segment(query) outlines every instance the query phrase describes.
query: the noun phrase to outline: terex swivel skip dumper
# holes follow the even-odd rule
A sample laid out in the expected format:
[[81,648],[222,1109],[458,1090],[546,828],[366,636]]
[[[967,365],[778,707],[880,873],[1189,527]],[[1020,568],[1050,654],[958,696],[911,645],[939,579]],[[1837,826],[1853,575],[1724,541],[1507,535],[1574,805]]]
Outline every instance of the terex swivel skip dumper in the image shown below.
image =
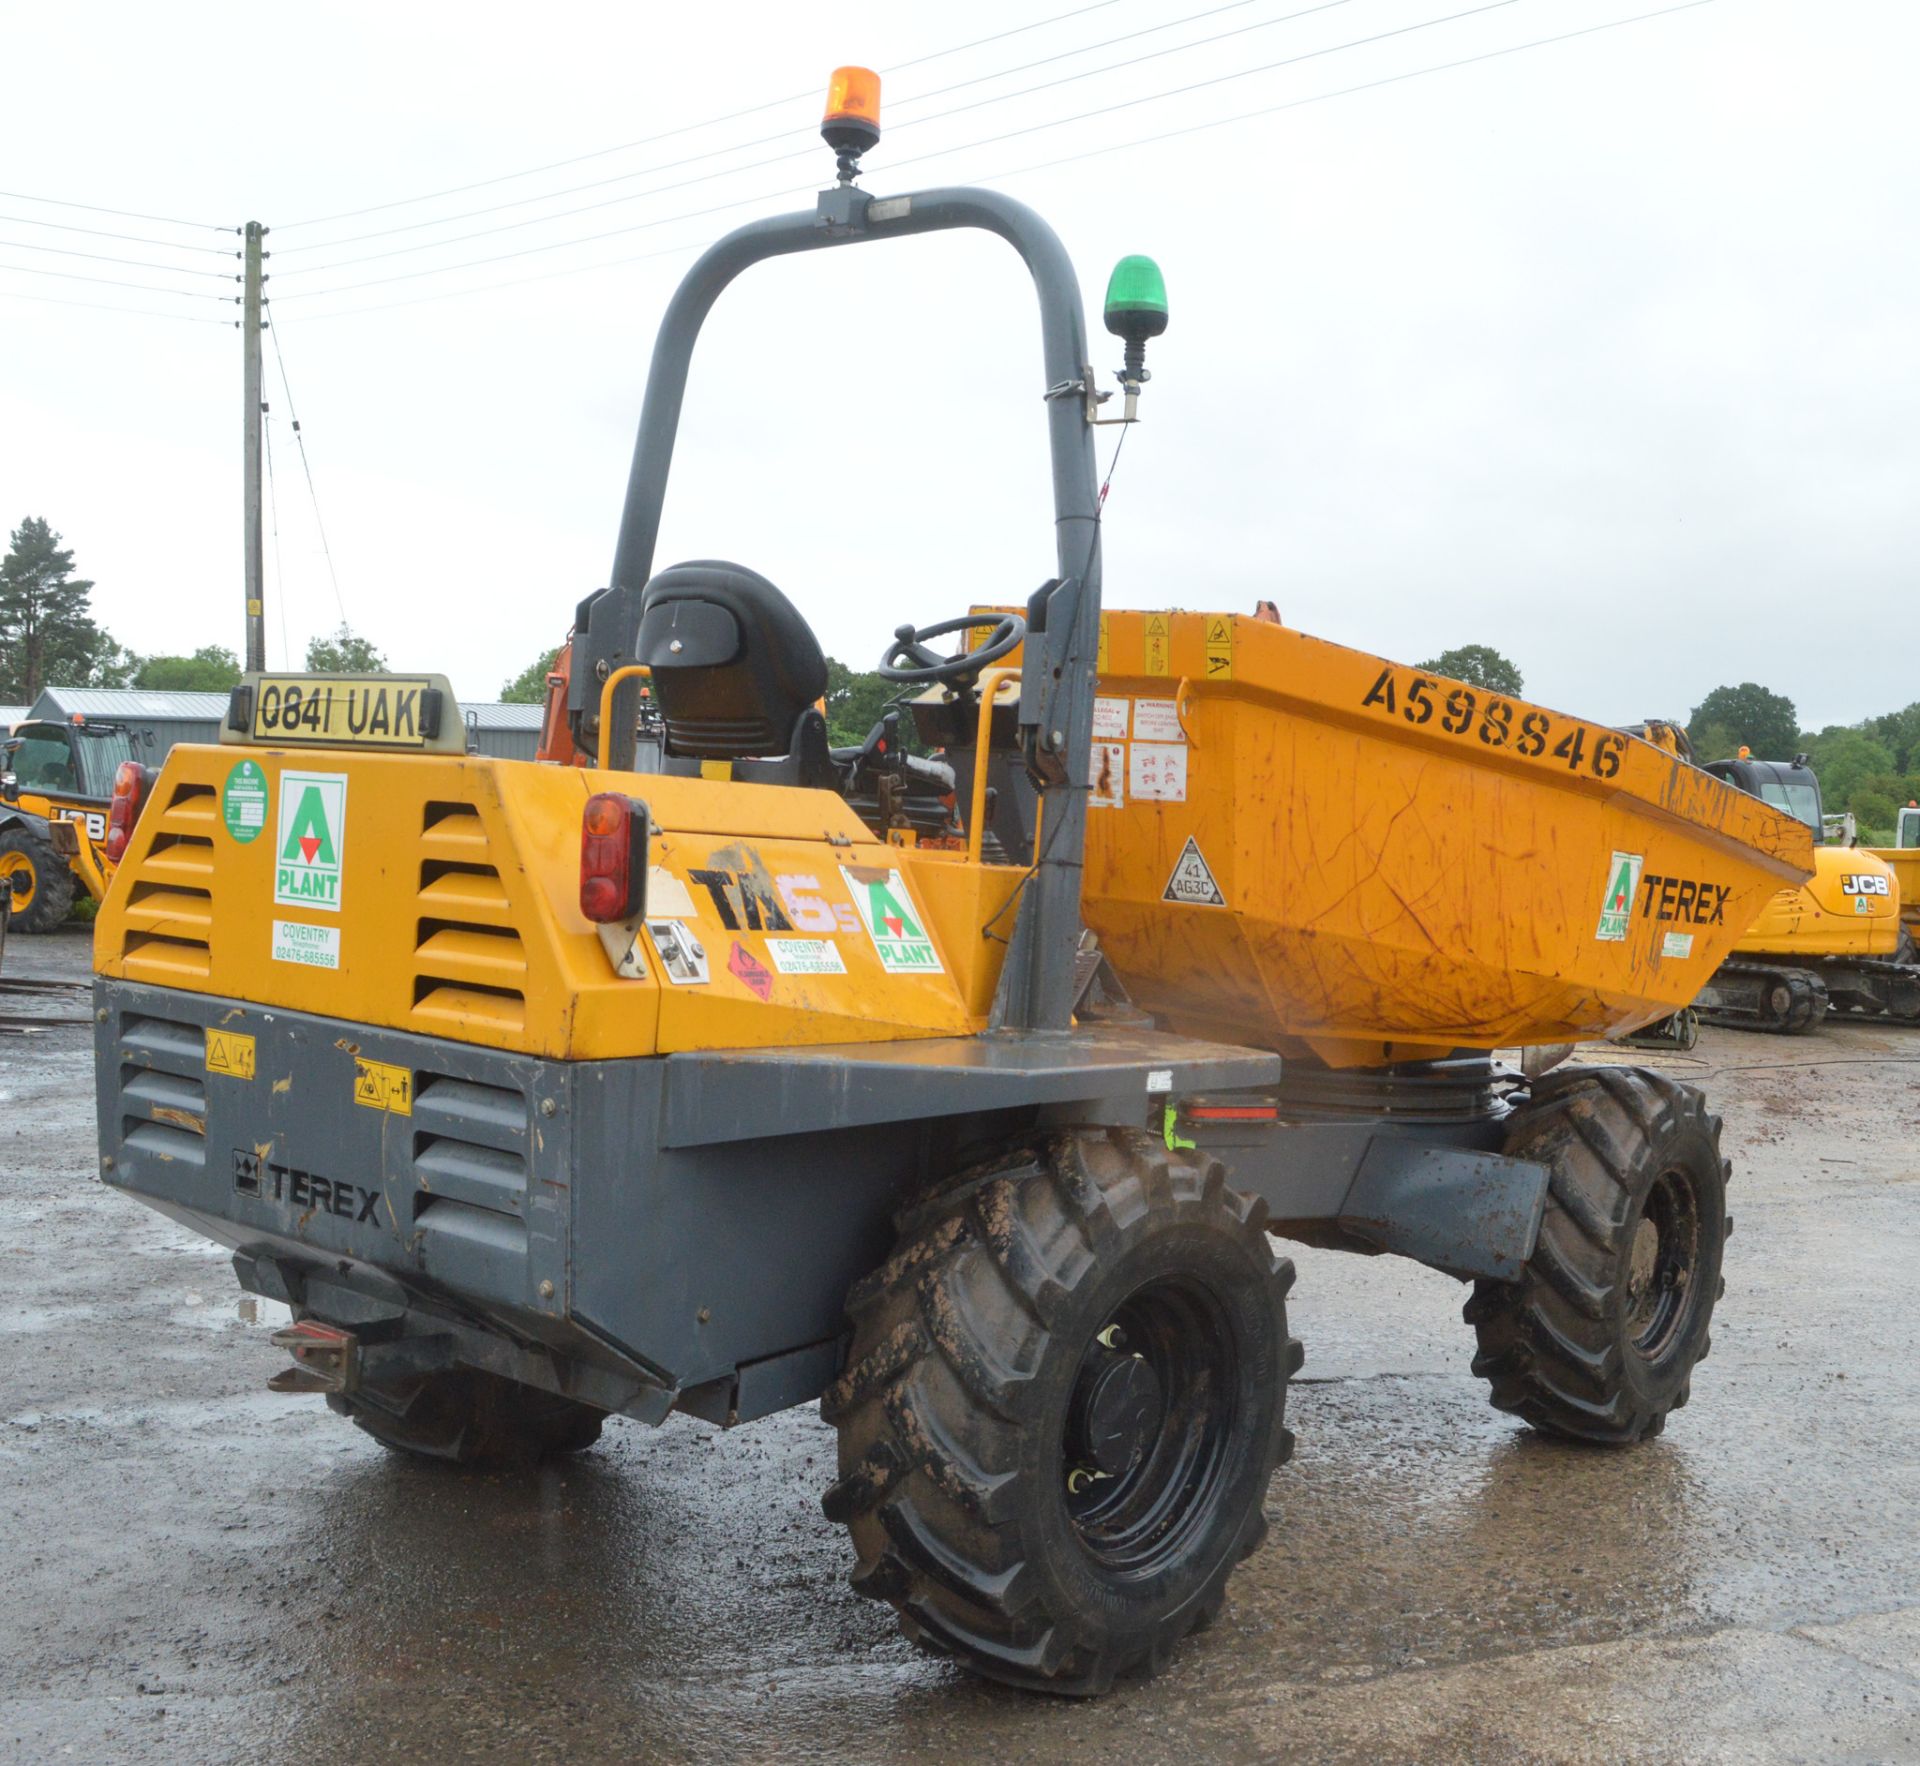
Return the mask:
[[[1719,1123],[1692,1088],[1628,1067],[1521,1079],[1492,1050],[1609,1036],[1685,1005],[1765,898],[1811,869],[1804,826],[1651,746],[1596,725],[1232,615],[1102,613],[1094,427],[1103,421],[1073,268],[1053,231],[1017,201],[962,187],[873,199],[853,179],[876,133],[877,81],[843,70],[825,127],[842,173],[811,210],[747,224],[708,250],[674,294],[656,342],[610,583],[576,617],[568,698],[577,766],[470,757],[441,678],[249,676],[217,745],[176,748],[149,788],[97,926],[100,1159],[105,1180],[231,1247],[242,1284],[292,1306],[286,1389],[312,1391],[390,1447],[458,1459],[583,1449],[609,1413],[736,1424],[816,1398],[840,1440],[826,1511],[851,1532],[857,1588],[894,1606],[909,1637],[1001,1681],[1080,1694],[1155,1668],[1219,1610],[1232,1567],[1260,1544],[1270,1477],[1288,1456],[1289,1264],[1269,1237],[1412,1257],[1474,1283],[1466,1311],[1495,1404],[1558,1436],[1628,1444],[1660,1430],[1706,1351],[1726,1227]],[[913,754],[891,717],[857,750],[827,743],[822,652],[798,610],[766,579],[733,563],[652,558],[692,348],[714,299],[762,259],[965,227],[996,234],[1024,259],[1037,295],[1058,549],[1024,608],[895,633],[885,661],[934,760]],[[1125,259],[1108,294],[1106,325],[1124,341],[1120,421],[1132,421],[1166,300],[1154,267]],[[1723,913],[1656,923],[1645,876],[1679,876]],[[665,747],[654,771],[633,767],[643,674]]]

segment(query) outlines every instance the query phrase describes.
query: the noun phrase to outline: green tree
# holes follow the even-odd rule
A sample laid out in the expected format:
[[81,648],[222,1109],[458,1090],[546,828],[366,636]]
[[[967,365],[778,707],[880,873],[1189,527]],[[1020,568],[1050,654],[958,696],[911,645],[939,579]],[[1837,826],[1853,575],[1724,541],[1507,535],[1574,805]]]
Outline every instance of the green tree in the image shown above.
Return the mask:
[[1523,676],[1515,664],[1491,646],[1473,644],[1445,650],[1436,657],[1416,665],[1423,671],[1465,682],[1491,692],[1516,698],[1523,692]]
[[1711,721],[1688,728],[1689,741],[1693,743],[1695,760],[1700,763],[1733,758],[1740,744],[1734,732],[1724,724]]
[[1692,712],[1688,721],[1688,734],[1703,759],[1725,758],[1729,756],[1707,753],[1699,738],[1712,726],[1717,726],[1738,745],[1749,746],[1755,759],[1788,760],[1799,750],[1799,726],[1793,701],[1752,682],[1714,688]]
[[547,676],[552,671],[560,653],[560,646],[556,646],[531,663],[518,675],[502,685],[498,696],[503,703],[544,704],[547,692]]
[[1920,771],[1920,700],[1899,711],[1868,719],[1861,727],[1885,746],[1894,757],[1896,769],[1904,773]]
[[85,685],[106,688],[124,688],[132,685],[136,674],[144,665],[145,659],[129,649],[123,647],[103,633],[101,646],[96,653]]
[[157,656],[140,659],[129,684],[139,689],[223,692],[238,683],[241,675],[239,660],[232,651],[220,646],[203,646],[188,656]]
[[95,657],[109,641],[90,616],[91,581],[73,576],[73,555],[43,517],[27,517],[11,535],[10,548],[0,563],[0,698],[30,704],[49,683],[80,684],[91,678]]
[[[893,699],[910,691],[870,671],[856,671],[833,659],[827,659],[828,683],[825,698],[830,741],[837,746],[862,745]],[[912,735],[910,721],[903,717],[904,732],[911,743]]]
[[384,655],[369,641],[356,634],[343,622],[333,634],[313,637],[306,646],[305,663],[309,672],[350,674],[383,672],[388,665]]
[[1880,786],[1882,796],[1892,784],[1891,776],[1896,772],[1894,758],[1885,746],[1858,728],[1831,726],[1809,740],[1807,747],[1810,763],[1821,780],[1823,798],[1829,808],[1836,811],[1852,808],[1857,818],[1862,813],[1851,800],[1860,789],[1871,782]]

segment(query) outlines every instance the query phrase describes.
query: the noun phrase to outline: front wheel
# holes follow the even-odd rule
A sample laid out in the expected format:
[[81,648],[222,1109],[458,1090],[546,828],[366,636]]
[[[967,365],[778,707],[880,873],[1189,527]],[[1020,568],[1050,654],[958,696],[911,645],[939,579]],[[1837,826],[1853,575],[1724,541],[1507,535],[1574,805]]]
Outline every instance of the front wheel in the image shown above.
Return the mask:
[[32,934],[50,931],[64,922],[75,896],[75,881],[72,871],[47,842],[24,827],[0,828],[0,912],[6,912],[11,899],[11,929]]
[[1612,1068],[1557,1073],[1539,1082],[1509,1129],[1505,1152],[1547,1166],[1551,1180],[1537,1247],[1518,1283],[1479,1281],[1464,1313],[1479,1336],[1473,1371],[1490,1381],[1490,1402],[1546,1433],[1605,1445],[1629,1443],[1660,1433],[1670,1412],[1689,1401],[1693,1368],[1708,1354],[1711,1311],[1724,1288],[1725,1184],[1731,1167],[1719,1151],[1721,1125],[1698,1090],[1646,1069]]
[[1274,1255],[1264,1230],[1265,1204],[1230,1190],[1218,1160],[1170,1151],[1140,1132],[1063,1134],[961,1177],[903,1219],[895,1254],[849,1296],[854,1335],[846,1370],[822,1398],[823,1415],[839,1429],[839,1478],[823,1500],[828,1517],[848,1525],[858,1556],[852,1585],[893,1605],[909,1638],[1000,1682],[1085,1695],[1164,1666],[1177,1642],[1218,1614],[1229,1574],[1264,1536],[1263,1501],[1272,1472],[1293,1446],[1284,1424],[1285,1386],[1301,1355],[1285,1324],[1292,1265]]

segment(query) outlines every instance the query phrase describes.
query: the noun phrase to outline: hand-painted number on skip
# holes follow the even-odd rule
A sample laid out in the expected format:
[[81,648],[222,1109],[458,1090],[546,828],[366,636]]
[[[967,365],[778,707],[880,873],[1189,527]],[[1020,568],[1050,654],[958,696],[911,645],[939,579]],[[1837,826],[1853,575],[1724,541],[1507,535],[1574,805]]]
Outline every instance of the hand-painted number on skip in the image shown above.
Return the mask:
[[1553,716],[1467,686],[1414,673],[1403,682],[1391,666],[1383,668],[1360,704],[1418,728],[1427,726],[1494,751],[1508,749],[1529,759],[1551,756],[1572,772],[1586,771],[1598,779],[1615,778],[1626,746],[1626,737]]

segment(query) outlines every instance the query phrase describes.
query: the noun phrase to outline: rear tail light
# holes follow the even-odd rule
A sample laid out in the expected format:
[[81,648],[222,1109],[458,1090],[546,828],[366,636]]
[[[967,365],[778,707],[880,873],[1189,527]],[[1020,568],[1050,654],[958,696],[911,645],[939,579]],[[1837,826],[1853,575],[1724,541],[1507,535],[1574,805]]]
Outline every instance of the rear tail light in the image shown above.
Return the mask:
[[648,812],[645,803],[619,793],[598,793],[589,798],[582,816],[580,903],[583,916],[596,923],[618,923],[635,917],[644,909],[648,860]]
[[130,760],[121,763],[116,772],[109,812],[105,854],[109,863],[117,864],[122,860],[155,776],[154,769]]

